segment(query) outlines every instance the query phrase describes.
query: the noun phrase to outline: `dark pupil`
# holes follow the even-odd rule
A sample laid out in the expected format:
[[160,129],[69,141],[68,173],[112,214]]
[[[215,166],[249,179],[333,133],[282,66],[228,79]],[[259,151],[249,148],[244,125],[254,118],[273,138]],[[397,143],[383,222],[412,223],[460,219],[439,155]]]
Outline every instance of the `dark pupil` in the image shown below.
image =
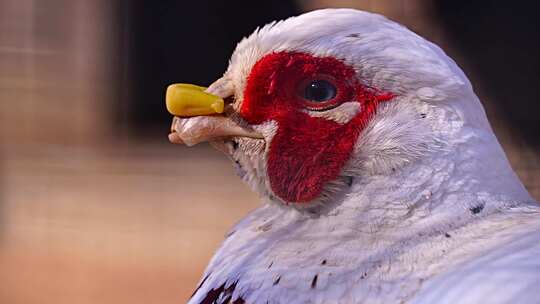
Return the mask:
[[336,89],[330,82],[323,80],[315,80],[308,84],[304,92],[304,98],[311,101],[318,102],[323,102],[331,99],[336,96]]

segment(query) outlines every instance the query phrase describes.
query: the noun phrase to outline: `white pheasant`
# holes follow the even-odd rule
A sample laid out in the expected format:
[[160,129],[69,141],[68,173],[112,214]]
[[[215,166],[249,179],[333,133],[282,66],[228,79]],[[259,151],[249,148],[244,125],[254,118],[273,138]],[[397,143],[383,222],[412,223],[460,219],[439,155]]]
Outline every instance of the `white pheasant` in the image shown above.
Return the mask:
[[[238,44],[225,74],[204,92],[184,85],[181,93],[168,92],[168,108],[175,116],[170,141],[189,145],[208,140],[234,160],[240,176],[262,196],[263,205],[251,213],[232,229],[210,263],[189,303],[454,303],[540,303],[540,209],[513,172],[487,120],[483,109],[464,73],[441,49],[398,24],[378,15],[350,9],[324,9],[264,26]],[[225,109],[223,115],[201,115],[222,112],[222,105]]]

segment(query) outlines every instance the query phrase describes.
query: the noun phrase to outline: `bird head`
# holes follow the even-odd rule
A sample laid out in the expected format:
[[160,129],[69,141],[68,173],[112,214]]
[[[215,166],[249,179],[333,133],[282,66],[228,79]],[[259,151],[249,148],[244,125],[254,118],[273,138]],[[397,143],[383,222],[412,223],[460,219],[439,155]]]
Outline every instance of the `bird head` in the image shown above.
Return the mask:
[[[329,201],[349,186],[353,180],[367,176],[395,174],[405,166],[434,152],[440,147],[438,139],[453,132],[451,121],[462,122],[482,112],[479,104],[463,105],[461,96],[473,93],[466,78],[456,65],[437,47],[403,27],[379,15],[348,9],[326,9],[312,12],[264,26],[239,43],[223,76],[206,89],[187,85],[169,87],[167,104],[170,112],[176,115],[169,138],[174,143],[195,144],[206,140],[228,155],[235,163],[240,176],[259,193],[273,201],[296,207],[318,206]],[[465,111],[470,106],[475,111]]]

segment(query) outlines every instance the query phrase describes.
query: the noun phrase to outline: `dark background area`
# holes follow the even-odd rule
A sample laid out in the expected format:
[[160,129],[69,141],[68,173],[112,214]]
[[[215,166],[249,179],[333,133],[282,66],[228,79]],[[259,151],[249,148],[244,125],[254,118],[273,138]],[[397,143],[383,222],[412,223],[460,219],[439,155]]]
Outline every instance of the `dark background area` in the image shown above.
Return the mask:
[[528,144],[540,145],[540,92],[539,88],[540,80],[540,21],[539,14],[540,4],[536,1],[519,1],[519,5],[513,1],[439,1],[435,1],[436,14],[449,38],[449,42],[455,45],[463,55],[466,66],[476,74],[476,79],[479,83],[473,85],[479,86],[484,94],[490,99],[493,105],[515,133],[522,135]]
[[122,100],[130,105],[125,108],[130,109],[128,119],[134,127],[132,131],[138,134],[148,134],[147,130],[168,129],[170,117],[163,106],[164,94],[167,85],[176,82],[185,82],[208,86],[225,72],[229,58],[238,42],[258,27],[277,19],[281,19],[300,14],[300,10],[294,1],[211,1],[207,0],[185,1],[165,0],[161,1],[124,1],[122,7],[127,46],[121,52],[129,57],[129,75],[128,82],[129,100]]

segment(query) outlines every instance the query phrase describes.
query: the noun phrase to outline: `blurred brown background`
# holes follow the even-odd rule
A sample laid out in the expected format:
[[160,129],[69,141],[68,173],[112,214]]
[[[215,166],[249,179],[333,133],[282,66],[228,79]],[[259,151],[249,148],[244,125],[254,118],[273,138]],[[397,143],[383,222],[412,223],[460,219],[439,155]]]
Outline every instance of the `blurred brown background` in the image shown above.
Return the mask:
[[163,108],[164,87],[170,82],[191,82],[207,85],[222,74],[236,42],[258,25],[320,7],[354,7],[384,14],[441,45],[469,75],[486,107],[491,121],[514,167],[533,196],[540,199],[539,122],[538,74],[539,62],[538,22],[532,7],[503,2],[391,0],[340,1],[306,0],[275,3],[251,1],[166,1],[0,0],[0,303],[184,303],[192,292],[206,264],[229,227],[251,209],[258,207],[258,198],[236,178],[227,160],[206,145],[188,148],[168,144],[166,139],[170,117]]

